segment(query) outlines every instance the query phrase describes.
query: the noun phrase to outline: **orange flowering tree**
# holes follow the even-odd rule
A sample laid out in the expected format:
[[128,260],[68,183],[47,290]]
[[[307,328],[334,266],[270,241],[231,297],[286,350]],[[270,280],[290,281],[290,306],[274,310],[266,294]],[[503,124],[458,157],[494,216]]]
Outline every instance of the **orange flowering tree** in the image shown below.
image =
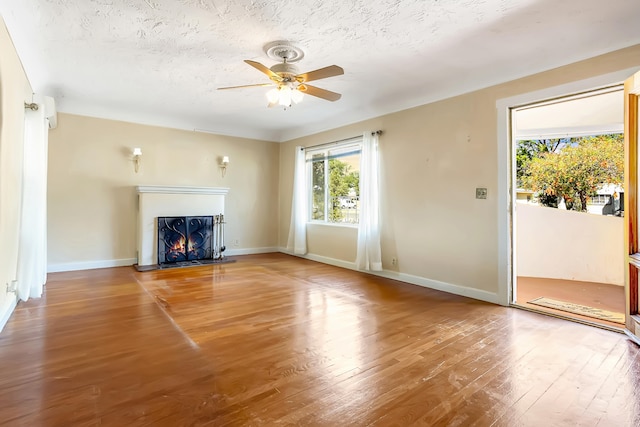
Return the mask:
[[605,184],[622,185],[624,177],[624,144],[622,135],[616,134],[580,138],[576,143],[565,147],[556,152],[543,153],[540,157],[534,158],[527,164],[522,180],[525,187],[544,195],[553,195],[564,198],[568,210],[586,211],[589,197]]

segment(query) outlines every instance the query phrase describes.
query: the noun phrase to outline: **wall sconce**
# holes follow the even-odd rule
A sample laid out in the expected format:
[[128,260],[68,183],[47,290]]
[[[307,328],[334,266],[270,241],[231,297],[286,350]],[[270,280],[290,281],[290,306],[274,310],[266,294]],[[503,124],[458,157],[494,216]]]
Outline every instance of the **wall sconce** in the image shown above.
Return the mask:
[[134,169],[136,173],[138,173],[142,154],[141,148],[137,147],[133,149],[133,155]]
[[223,156],[220,163],[220,167],[222,171],[222,177],[224,177],[225,176],[227,167],[229,163],[229,157],[227,156]]

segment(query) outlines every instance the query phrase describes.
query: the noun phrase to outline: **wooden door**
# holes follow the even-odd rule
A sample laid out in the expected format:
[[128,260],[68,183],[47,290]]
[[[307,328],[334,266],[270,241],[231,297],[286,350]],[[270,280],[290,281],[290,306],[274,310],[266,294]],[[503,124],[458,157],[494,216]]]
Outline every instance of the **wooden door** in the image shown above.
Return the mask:
[[638,223],[638,204],[639,200],[638,189],[639,174],[638,120],[638,99],[640,95],[640,72],[638,72],[625,81],[624,89],[625,105],[625,210],[625,256],[627,263],[625,282],[626,298],[626,333],[640,345],[640,317],[638,313],[638,284],[640,264],[640,250],[638,238],[639,234]]

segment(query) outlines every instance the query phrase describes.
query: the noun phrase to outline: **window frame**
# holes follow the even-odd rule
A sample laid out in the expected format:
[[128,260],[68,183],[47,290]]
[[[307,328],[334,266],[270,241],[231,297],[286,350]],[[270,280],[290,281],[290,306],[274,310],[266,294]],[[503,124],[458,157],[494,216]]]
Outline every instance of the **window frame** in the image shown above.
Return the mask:
[[[306,189],[308,208],[307,219],[307,223],[342,227],[357,228],[360,223],[332,222],[328,220],[331,200],[328,181],[330,174],[328,160],[339,158],[344,156],[328,154],[332,151],[353,148],[347,155],[352,154],[355,150],[360,159],[363,146],[363,137],[359,136],[350,139],[308,148],[305,151],[306,175]],[[324,219],[314,219],[313,216],[313,166],[313,156],[324,152]]]

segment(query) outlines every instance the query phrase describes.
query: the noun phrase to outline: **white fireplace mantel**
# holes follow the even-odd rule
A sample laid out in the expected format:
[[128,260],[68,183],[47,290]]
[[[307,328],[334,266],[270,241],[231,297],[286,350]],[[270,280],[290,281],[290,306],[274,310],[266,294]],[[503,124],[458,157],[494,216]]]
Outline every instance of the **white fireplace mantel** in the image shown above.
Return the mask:
[[224,214],[225,198],[230,188],[209,187],[164,186],[136,186],[139,200],[138,209],[138,266],[145,266],[157,264],[157,218],[165,216],[203,216]]

